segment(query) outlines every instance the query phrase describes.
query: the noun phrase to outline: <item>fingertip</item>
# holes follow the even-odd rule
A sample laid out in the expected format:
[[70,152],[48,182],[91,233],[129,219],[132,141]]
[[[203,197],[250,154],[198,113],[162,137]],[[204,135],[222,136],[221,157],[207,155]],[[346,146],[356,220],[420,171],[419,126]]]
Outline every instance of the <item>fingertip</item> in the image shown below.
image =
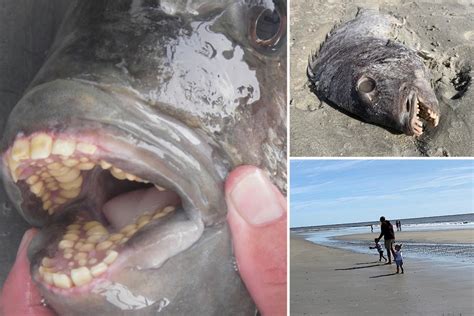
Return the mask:
[[234,211],[251,226],[263,226],[279,220],[286,215],[286,200],[278,189],[261,169],[252,166],[244,165],[237,168],[230,173],[226,182],[225,191],[230,217]]

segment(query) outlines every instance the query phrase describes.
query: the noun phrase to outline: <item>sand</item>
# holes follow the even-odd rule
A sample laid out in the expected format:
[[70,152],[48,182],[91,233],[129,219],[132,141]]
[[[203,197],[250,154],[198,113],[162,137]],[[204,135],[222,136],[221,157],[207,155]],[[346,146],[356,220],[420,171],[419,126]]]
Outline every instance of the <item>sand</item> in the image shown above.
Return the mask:
[[[474,229],[464,229],[462,230],[451,230],[429,231],[409,231],[395,232],[397,242],[416,242],[439,243],[453,243],[474,244]],[[347,240],[353,240],[372,241],[380,234],[374,230],[374,233],[345,235],[336,237],[334,239]]]
[[[290,42],[290,155],[295,156],[473,156],[472,136],[474,93],[472,82],[466,92],[459,99],[454,96],[459,92],[455,88],[456,77],[471,80],[473,74],[474,46],[474,2],[467,0],[417,0],[413,1],[391,0],[352,0],[348,1],[334,0],[330,1],[324,0],[311,1],[291,0]],[[427,52],[431,56],[426,61],[432,72],[435,91],[441,108],[440,126],[418,138],[394,134],[380,127],[365,123],[344,114],[319,100],[310,90],[307,84],[306,69],[309,54],[318,50],[326,35],[334,26],[354,18],[358,7],[377,8],[384,13],[389,13],[406,19],[407,27],[414,32],[414,48]]]
[[377,255],[364,255],[317,245],[292,236],[290,242],[290,315],[472,315],[474,310],[473,297],[474,272],[471,267],[454,264],[441,264],[411,259],[405,261],[405,274],[394,274],[396,266],[379,264]]

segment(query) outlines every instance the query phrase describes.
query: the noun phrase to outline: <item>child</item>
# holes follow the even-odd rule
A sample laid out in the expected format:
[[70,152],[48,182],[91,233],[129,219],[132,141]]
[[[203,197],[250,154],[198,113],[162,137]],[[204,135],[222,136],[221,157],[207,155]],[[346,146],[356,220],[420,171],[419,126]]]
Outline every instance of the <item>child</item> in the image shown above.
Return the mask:
[[402,244],[399,244],[395,245],[394,259],[396,264],[397,269],[396,273],[399,273],[399,269],[401,269],[401,274],[405,273],[404,272],[403,265],[403,258],[401,250]]
[[377,249],[379,253],[380,257],[379,258],[379,263],[382,259],[382,257],[385,261],[386,263],[387,259],[388,258],[385,258],[383,254],[384,254],[384,252],[381,245],[379,243],[376,237],[375,240],[375,246],[373,247],[371,246],[368,248],[373,249]]

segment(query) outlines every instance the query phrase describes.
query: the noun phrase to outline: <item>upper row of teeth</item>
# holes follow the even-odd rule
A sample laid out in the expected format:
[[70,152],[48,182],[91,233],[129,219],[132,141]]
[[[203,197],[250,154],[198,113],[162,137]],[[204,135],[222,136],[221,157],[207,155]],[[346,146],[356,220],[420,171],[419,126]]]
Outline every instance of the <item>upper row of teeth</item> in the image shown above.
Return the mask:
[[[416,114],[414,120],[414,125],[413,127],[417,136],[421,135],[423,132],[423,124],[420,118],[420,113],[421,111],[419,103],[417,99],[416,106]],[[437,126],[439,121],[439,117],[437,113],[436,113],[432,110],[428,108],[429,109],[423,109],[423,111],[427,111],[429,118],[431,122],[434,126]]]
[[[45,133],[39,133],[28,138],[24,137],[16,139],[11,149],[6,155],[5,159],[12,178],[16,182],[22,179],[29,185],[30,191],[42,201],[43,209],[52,215],[58,207],[77,197],[81,192],[83,180],[82,171],[91,170],[97,165],[104,169],[108,169],[116,179],[143,182],[148,182],[115,166],[110,163],[97,157],[97,146],[83,142],[77,142],[72,139],[54,138]],[[156,187],[161,190],[164,188]]]

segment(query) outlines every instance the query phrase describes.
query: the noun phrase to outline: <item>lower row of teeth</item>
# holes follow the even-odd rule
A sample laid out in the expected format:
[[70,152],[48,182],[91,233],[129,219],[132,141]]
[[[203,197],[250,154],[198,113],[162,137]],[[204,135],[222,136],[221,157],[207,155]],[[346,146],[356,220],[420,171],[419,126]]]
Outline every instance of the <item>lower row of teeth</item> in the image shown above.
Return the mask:
[[83,286],[88,284],[105,273],[111,265],[115,262],[119,255],[120,246],[125,243],[138,231],[143,227],[154,221],[158,220],[175,210],[175,206],[168,206],[153,213],[146,213],[137,218],[133,224],[126,225],[116,233],[110,233],[99,221],[86,221],[80,217],[74,223],[68,226],[62,238],[57,245],[57,250],[53,258],[49,257],[44,257],[38,270],[40,277],[46,284],[53,285],[58,288],[67,289]]
[[[99,158],[97,152],[97,146],[91,144],[63,138],[55,138],[45,133],[39,133],[32,136],[19,138],[15,141],[11,149],[6,155],[5,160],[14,181],[22,180],[26,182],[31,192],[41,200],[43,209],[51,215],[61,206],[74,199],[80,195],[84,178],[83,172],[99,166],[103,169],[109,169],[111,173],[116,179],[142,182],[146,181],[132,174],[126,172]],[[163,188],[157,186],[161,191]]]

